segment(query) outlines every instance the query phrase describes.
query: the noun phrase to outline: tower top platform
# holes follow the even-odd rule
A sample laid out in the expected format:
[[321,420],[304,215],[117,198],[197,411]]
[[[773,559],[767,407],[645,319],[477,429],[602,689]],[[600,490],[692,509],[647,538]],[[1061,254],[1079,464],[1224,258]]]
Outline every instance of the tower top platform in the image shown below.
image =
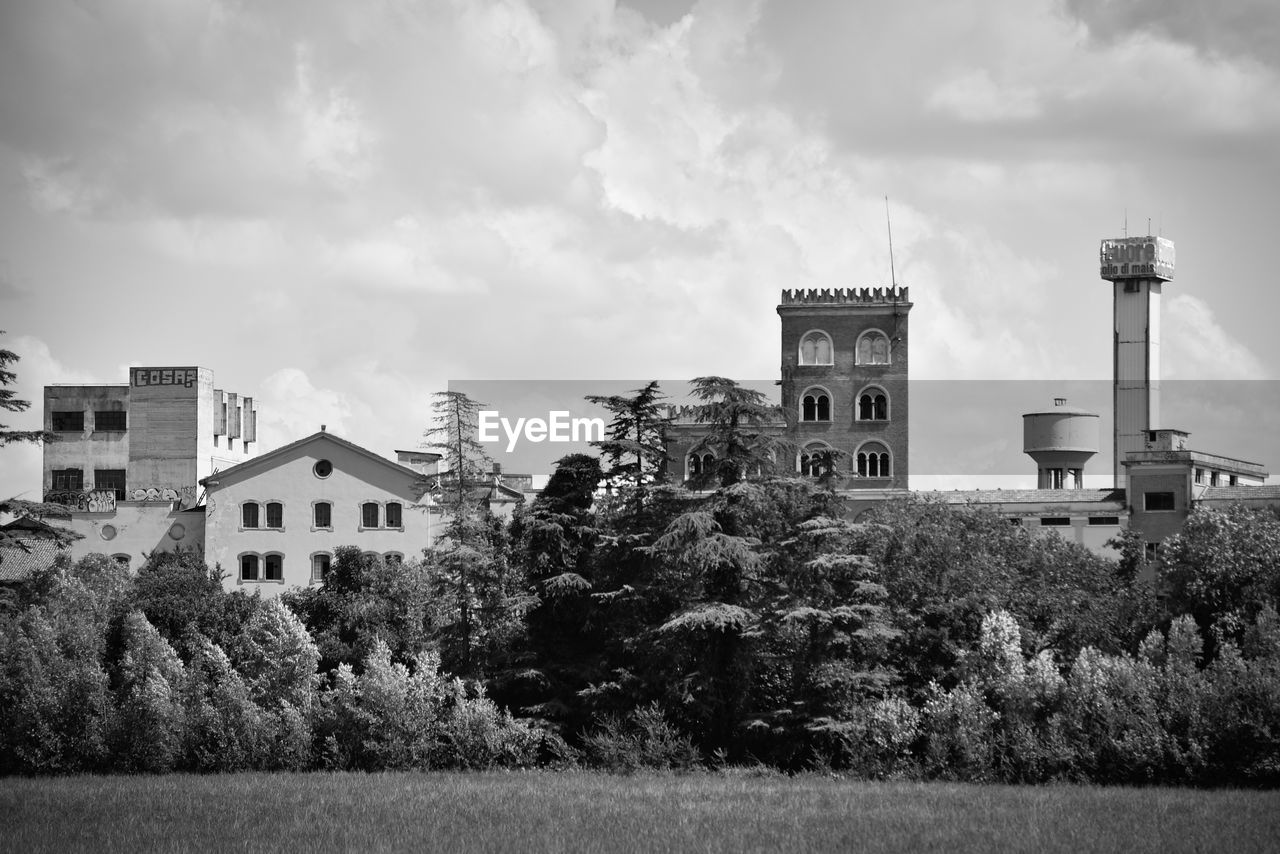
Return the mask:
[[1162,281],[1172,281],[1175,264],[1175,251],[1173,242],[1162,237],[1149,236],[1105,239],[1100,242],[1100,278],[1111,281],[1138,279],[1156,279]]

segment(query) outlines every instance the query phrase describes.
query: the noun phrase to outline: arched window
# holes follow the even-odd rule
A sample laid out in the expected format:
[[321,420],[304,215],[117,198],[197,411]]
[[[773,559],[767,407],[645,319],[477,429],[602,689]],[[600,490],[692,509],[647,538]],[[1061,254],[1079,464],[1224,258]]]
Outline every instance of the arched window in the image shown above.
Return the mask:
[[332,529],[332,503],[325,501],[319,501],[314,503],[313,508],[313,527],[319,528]]
[[691,453],[686,460],[687,480],[710,475],[715,472],[715,455],[709,451],[698,453]]
[[856,349],[856,362],[860,365],[886,365],[890,363],[889,348],[889,341],[887,336],[879,330],[869,330],[859,338]]
[[399,528],[403,527],[402,512],[402,505],[397,502],[388,502],[385,506],[385,522],[387,528]]
[[266,525],[267,528],[283,528],[283,505],[279,502],[268,502],[265,507]]
[[858,398],[858,420],[868,421],[877,420],[887,420],[889,416],[888,398],[883,390],[875,387],[868,387],[862,391]]
[[875,442],[869,442],[860,447],[856,457],[858,475],[862,477],[875,478],[891,478],[891,463],[888,449],[882,444]]
[[802,476],[815,478],[834,472],[836,467],[835,452],[829,446],[822,444],[814,444],[805,447],[800,454],[798,462],[798,470]]
[[276,553],[268,554],[264,557],[264,581],[283,581],[283,558],[281,554]]
[[804,391],[801,402],[801,420],[807,422],[831,421],[831,408],[830,397],[825,389],[814,388]]
[[830,336],[819,330],[814,330],[804,335],[800,342],[799,365],[833,365],[833,349]]
[[364,528],[379,528],[380,510],[379,504],[374,502],[366,502],[361,505],[361,526]]
[[331,563],[331,557],[329,553],[314,553],[311,558],[311,581],[314,583],[322,583],[327,575],[329,571]]
[[255,529],[259,527],[259,504],[252,502],[247,502],[242,505],[242,527],[248,529]]
[[240,579],[242,582],[247,581],[259,581],[259,557],[255,554],[244,554],[240,556]]
[[389,566],[398,566],[403,564],[404,556],[398,552],[389,552],[384,555],[384,562]]

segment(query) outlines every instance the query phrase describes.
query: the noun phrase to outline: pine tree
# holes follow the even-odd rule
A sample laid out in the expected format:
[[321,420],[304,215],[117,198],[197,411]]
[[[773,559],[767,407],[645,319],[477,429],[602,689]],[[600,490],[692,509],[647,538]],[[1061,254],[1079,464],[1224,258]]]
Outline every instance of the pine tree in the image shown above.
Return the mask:
[[690,450],[695,453],[711,450],[716,456],[716,466],[703,478],[720,487],[729,486],[741,480],[771,471],[777,467],[777,461],[789,455],[788,444],[777,435],[777,428],[782,422],[781,408],[770,403],[762,393],[741,386],[731,379],[713,376],[706,376],[693,379],[693,397],[702,402],[694,406],[696,421],[708,425],[708,431],[702,440]]
[[629,484],[641,498],[647,485],[666,481],[666,429],[671,421],[663,413],[661,401],[665,399],[657,381],[651,381],[644,388],[633,390],[632,396],[612,396],[588,395],[585,399],[606,408],[613,416],[607,429],[607,440],[591,443],[600,449],[610,467],[603,474],[610,484]]

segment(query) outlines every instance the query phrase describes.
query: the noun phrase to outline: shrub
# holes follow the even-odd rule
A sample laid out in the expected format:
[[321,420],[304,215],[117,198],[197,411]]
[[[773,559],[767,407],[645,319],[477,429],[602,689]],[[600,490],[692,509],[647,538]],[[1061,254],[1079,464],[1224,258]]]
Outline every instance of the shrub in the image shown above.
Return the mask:
[[584,745],[589,761],[597,767],[613,771],[631,772],[642,769],[661,769],[688,770],[701,764],[701,756],[689,737],[678,732],[666,719],[659,704],[655,702],[634,710],[624,718],[609,715],[602,720],[598,729],[584,737]]

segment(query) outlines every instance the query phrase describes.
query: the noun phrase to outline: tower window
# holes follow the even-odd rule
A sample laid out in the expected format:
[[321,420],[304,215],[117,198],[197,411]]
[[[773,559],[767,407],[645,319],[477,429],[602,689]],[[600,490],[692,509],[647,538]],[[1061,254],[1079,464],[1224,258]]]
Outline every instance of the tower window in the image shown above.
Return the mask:
[[798,461],[798,469],[802,476],[816,478],[834,472],[836,467],[836,454],[830,447],[823,445],[813,445],[803,450]]
[[807,422],[831,421],[831,407],[829,395],[822,390],[816,389],[806,392],[802,398],[801,415],[801,420]]
[[886,365],[890,363],[888,337],[882,332],[878,330],[872,330],[863,334],[859,340],[856,348],[857,364],[862,365]]
[[859,396],[858,403],[858,419],[863,421],[888,420],[888,398],[880,389],[868,389]]
[[806,334],[801,340],[799,358],[799,365],[833,365],[833,349],[831,339],[824,331],[813,331]]
[[857,469],[859,477],[882,478],[891,477],[891,460],[886,448],[878,443],[867,443],[857,454]]
[[1144,495],[1144,508],[1147,512],[1170,511],[1175,510],[1175,497],[1173,492],[1146,492]]

